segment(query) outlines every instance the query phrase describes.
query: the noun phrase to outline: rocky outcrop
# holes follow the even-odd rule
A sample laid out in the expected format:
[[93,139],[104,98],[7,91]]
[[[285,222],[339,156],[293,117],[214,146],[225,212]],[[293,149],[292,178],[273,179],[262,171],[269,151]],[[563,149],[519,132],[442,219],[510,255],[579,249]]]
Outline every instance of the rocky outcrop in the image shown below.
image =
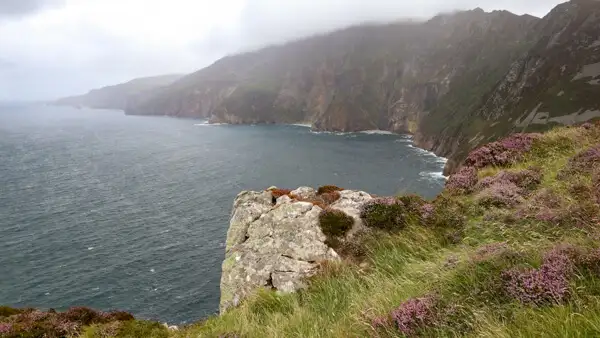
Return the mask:
[[[222,313],[232,306],[236,306],[245,298],[261,287],[272,289],[282,292],[293,292],[306,286],[306,278],[316,274],[321,262],[340,260],[338,254],[326,244],[326,238],[319,225],[319,215],[322,210],[319,206],[300,200],[309,200],[318,196],[313,188],[302,187],[286,195],[275,198],[271,191],[255,192],[242,192],[235,199],[228,233],[225,258],[222,268],[220,309]],[[341,198],[329,207],[343,210],[355,219],[354,233],[363,227],[359,214],[360,205],[371,199],[370,195],[364,192],[347,190],[340,192]]]

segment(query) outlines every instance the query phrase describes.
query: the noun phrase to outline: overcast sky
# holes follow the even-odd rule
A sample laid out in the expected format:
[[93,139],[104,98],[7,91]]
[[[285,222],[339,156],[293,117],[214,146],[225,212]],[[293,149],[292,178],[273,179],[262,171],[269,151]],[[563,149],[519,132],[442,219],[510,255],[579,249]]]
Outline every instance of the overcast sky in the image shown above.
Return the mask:
[[486,10],[505,9],[520,14],[527,13],[541,17],[561,1],[549,0],[294,0],[0,0],[0,100],[47,99],[85,92],[92,88],[123,82],[137,77],[171,73],[188,73],[204,67],[220,57],[238,51],[343,27],[366,21],[390,21],[405,18],[427,18],[443,11],[481,7]]

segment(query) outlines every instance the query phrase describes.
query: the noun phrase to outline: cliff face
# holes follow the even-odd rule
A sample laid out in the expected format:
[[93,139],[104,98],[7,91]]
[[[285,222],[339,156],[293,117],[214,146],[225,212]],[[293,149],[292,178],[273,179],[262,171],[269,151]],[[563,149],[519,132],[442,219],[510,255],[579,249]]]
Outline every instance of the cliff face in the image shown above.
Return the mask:
[[[506,12],[485,13],[481,9],[449,15],[439,16],[425,23],[403,23],[380,26],[362,26],[222,59],[211,66],[184,78],[157,94],[129,106],[126,113],[208,117],[214,122],[239,123],[270,123],[311,122],[316,129],[342,131],[381,129],[415,133],[420,116],[434,107],[440,99],[447,94],[454,79],[465,77],[470,72],[490,72],[503,73],[524,48],[526,31],[538,20],[527,16],[520,17]],[[472,64],[478,53],[482,53],[479,64]]]
[[[237,196],[234,203],[227,239],[226,253],[221,280],[221,293],[220,308],[222,313],[232,307],[239,305],[241,301],[255,292],[257,288],[265,288],[287,293],[306,287],[306,278],[316,274],[321,263],[328,261],[336,261],[341,258],[331,246],[320,224],[320,216],[325,207],[323,197],[310,187],[301,187],[285,195],[277,194],[283,191],[275,188],[260,192],[244,191]],[[355,233],[364,227],[357,208],[372,198],[368,193],[346,190],[335,194],[336,198],[328,207],[348,214],[353,223],[352,227]],[[351,230],[347,236],[353,236]]]
[[113,109],[124,110],[129,100],[139,95],[152,95],[152,92],[158,88],[169,85],[183,76],[181,75],[165,75],[161,76],[140,78],[124,83],[92,90],[84,95],[62,98],[54,102],[56,105],[81,106],[100,109]]
[[354,27],[328,34],[221,59],[211,66],[183,78],[169,86],[130,101],[126,110],[128,114],[183,116],[209,118],[213,122],[238,124],[310,122],[317,130],[350,131],[377,129],[413,133],[418,145],[450,158],[448,169],[453,170],[473,147],[516,130],[547,128],[551,125],[584,121],[599,116],[598,109],[600,30],[600,1],[580,0],[560,5],[543,19],[500,11],[487,13],[480,9],[438,16],[426,22]]
[[[417,142],[439,154],[449,157],[447,171],[453,171],[471,149],[514,132],[533,131],[542,131],[557,125],[572,125],[600,117],[600,1],[572,1],[557,7],[543,19],[533,26],[527,40],[533,41],[527,51],[512,64],[499,82],[493,84],[493,90],[486,92],[472,109],[460,111],[452,109],[449,103],[456,96],[453,92],[421,122]],[[467,83],[460,85],[455,81],[456,91],[468,90]]]

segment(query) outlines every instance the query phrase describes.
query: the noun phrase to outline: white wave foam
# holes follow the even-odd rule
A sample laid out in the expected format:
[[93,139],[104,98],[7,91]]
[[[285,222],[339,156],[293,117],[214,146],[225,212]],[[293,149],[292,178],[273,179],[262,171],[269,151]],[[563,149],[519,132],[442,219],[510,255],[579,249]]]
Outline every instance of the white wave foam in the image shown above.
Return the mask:
[[432,172],[424,171],[419,173],[419,176],[425,178],[433,179],[437,180],[442,179],[447,179],[447,177],[443,175],[443,172]]
[[226,123],[213,123],[203,122],[205,123],[194,124],[194,126],[216,126],[229,125]]
[[94,247],[88,247],[87,250],[92,251],[90,250],[94,250]]
[[423,155],[434,157],[436,160],[436,162],[443,164],[447,163],[448,159],[443,157],[438,156],[433,152],[414,146],[414,144],[408,144],[408,147],[414,149]]
[[317,131],[311,130],[310,133],[315,134],[327,134],[339,136],[350,135],[354,134],[353,133],[347,132],[340,132],[322,131]]
[[385,135],[393,135],[395,134],[389,131],[381,130],[376,129],[378,130],[370,130],[360,131],[360,133],[372,135],[374,134]]
[[312,124],[310,123],[293,123],[295,124],[290,124],[291,126],[295,126],[308,128],[312,128]]

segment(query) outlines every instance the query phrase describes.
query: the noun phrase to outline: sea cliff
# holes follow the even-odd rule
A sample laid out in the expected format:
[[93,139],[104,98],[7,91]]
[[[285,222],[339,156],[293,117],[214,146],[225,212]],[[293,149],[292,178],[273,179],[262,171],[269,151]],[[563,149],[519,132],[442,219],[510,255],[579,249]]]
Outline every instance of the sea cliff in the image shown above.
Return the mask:
[[330,186],[289,190],[272,187],[261,191],[239,193],[233,205],[222,277],[222,313],[188,326],[178,328],[136,319],[123,312],[104,313],[78,308],[63,312],[0,308],[0,337],[62,337],[68,335],[87,337],[321,337],[406,336],[417,337],[450,336],[536,337],[557,336],[598,336],[600,316],[600,192],[600,123],[586,123],[576,127],[560,127],[544,133],[517,133],[475,149],[448,180],[445,189],[434,199],[426,200],[418,196],[374,196],[367,193]]

